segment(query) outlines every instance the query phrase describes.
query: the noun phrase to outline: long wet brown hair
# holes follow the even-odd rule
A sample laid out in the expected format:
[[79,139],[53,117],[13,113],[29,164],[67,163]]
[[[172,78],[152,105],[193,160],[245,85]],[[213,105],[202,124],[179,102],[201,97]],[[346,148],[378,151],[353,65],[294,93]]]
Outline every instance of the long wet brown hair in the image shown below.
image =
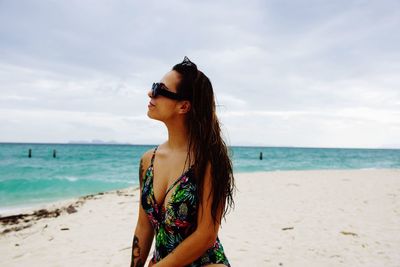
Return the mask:
[[[181,80],[177,88],[177,93],[190,101],[191,107],[186,118],[186,122],[189,138],[189,148],[188,150],[189,162],[194,162],[194,170],[199,201],[202,201],[205,170],[209,161],[211,165],[211,171],[212,177],[211,192],[208,197],[212,196],[211,214],[214,222],[221,223],[221,219],[224,218],[228,210],[234,206],[233,195],[235,186],[232,165],[226,144],[221,135],[220,123],[216,115],[216,107],[212,85],[209,79],[205,74],[198,70],[195,64],[186,57],[182,62],[175,65],[172,69],[178,72],[181,76]],[[194,159],[189,158],[192,154]]]

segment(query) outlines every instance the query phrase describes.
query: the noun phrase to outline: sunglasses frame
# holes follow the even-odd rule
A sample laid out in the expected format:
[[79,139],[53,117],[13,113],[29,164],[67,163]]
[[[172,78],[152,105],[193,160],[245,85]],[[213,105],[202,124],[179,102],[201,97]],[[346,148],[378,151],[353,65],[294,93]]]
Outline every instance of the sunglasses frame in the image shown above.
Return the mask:
[[152,88],[152,97],[156,98],[159,94],[160,95],[173,100],[184,100],[184,98],[180,95],[169,90],[168,89],[163,83],[153,83]]

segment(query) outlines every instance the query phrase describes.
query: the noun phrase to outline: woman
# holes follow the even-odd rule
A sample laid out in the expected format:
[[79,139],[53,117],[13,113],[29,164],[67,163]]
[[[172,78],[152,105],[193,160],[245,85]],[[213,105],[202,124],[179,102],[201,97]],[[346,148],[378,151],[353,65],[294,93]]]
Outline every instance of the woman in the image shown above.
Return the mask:
[[131,266],[144,266],[155,235],[155,250],[149,266],[230,266],[217,235],[221,220],[233,203],[234,178],[227,148],[221,137],[220,127],[215,111],[215,103],[211,82],[202,72],[197,70],[197,66],[185,57],[182,63],[177,64],[162,79],[160,83],[154,83],[152,89],[148,94],[150,100],[147,113],[150,118],[161,121],[165,124],[168,130],[168,140],[154,149],[147,151],[141,158],[139,173],[141,194],[138,220],[133,240]]

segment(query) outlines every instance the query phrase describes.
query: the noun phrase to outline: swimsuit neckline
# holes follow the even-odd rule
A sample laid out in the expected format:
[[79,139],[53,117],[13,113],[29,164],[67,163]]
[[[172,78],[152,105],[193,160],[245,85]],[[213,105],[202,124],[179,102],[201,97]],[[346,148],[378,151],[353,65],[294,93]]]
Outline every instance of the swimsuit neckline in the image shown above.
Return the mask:
[[[151,174],[151,186],[152,196],[155,206],[163,208],[160,210],[166,210],[172,199],[180,185],[180,182],[184,176],[185,177],[193,168],[194,164],[192,165],[176,179],[174,181],[167,189],[162,200],[162,203],[160,204],[157,202],[154,191],[154,161],[156,153],[158,146],[154,148],[153,154],[151,159],[151,163],[148,169],[149,170],[150,168]],[[171,190],[175,187],[167,202],[165,202],[165,198],[166,198],[170,190]]]
[[[152,196],[155,206],[160,207],[163,209],[161,210],[166,210],[166,209],[172,200],[173,197],[176,193],[181,183],[182,178],[186,176],[192,168],[193,167],[191,167],[183,173],[174,181],[166,192],[166,194],[164,195],[162,203],[159,204],[156,199],[154,191],[154,168],[153,164],[148,168],[150,168],[151,174],[151,180],[150,180]],[[175,188],[172,192],[167,202],[165,202],[165,200],[170,190],[174,188],[175,186]]]

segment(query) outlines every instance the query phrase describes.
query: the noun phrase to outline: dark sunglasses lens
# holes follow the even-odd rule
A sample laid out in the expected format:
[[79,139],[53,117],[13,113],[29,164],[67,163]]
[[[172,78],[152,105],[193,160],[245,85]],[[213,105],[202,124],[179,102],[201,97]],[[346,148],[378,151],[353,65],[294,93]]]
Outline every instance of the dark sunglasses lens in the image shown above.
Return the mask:
[[159,84],[157,83],[153,83],[152,90],[152,95],[153,97],[157,97],[158,93]]

